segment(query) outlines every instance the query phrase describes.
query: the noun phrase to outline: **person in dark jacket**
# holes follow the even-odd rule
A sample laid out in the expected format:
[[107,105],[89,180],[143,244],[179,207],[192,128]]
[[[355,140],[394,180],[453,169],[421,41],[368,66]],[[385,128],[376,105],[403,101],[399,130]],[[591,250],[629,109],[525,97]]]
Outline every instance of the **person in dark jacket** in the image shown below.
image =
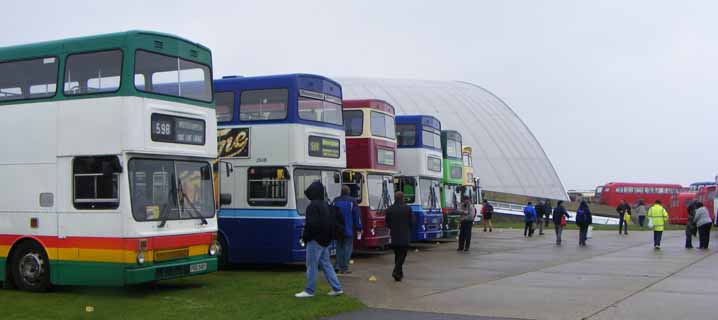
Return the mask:
[[625,219],[625,214],[627,213],[630,217],[631,211],[631,206],[627,204],[626,200],[621,200],[621,202],[618,207],[617,205],[616,212],[618,213],[619,219],[619,235],[623,232],[624,236],[628,234],[628,223]]
[[532,237],[534,231],[533,224],[536,220],[537,213],[531,202],[529,200],[526,207],[524,207],[525,222],[524,235],[526,237]]
[[562,223],[562,217],[564,222],[570,217],[567,211],[563,206],[563,201],[558,201],[556,208],[553,209],[553,222],[555,227],[556,239],[556,245],[561,245],[562,239],[562,233],[565,223]]
[[710,216],[709,212],[702,202],[698,201],[695,207],[695,215],[693,221],[697,227],[699,238],[699,249],[708,249],[709,243],[710,234],[710,230],[712,226],[712,220]]
[[354,237],[355,233],[361,233],[362,227],[359,209],[356,199],[350,196],[350,188],[345,184],[341,189],[341,195],[333,200],[333,205],[339,209],[343,217],[344,225],[343,235],[336,241],[336,263],[335,268],[339,274],[352,273],[349,269],[349,261],[352,254]]
[[483,231],[486,232],[488,227],[489,232],[492,232],[492,224],[491,222],[494,211],[494,207],[487,201],[489,200],[484,199],[483,201],[483,205],[481,210],[483,227],[484,227]]
[[695,224],[694,220],[696,209],[697,201],[692,201],[689,205],[687,209],[687,219],[685,229],[685,237],[686,235],[685,248],[688,249],[693,249],[692,241],[692,237],[696,235],[697,227]]
[[543,221],[545,213],[545,202],[543,201],[539,201],[539,202],[535,207],[536,215],[536,219],[535,221],[537,225],[539,231],[539,235],[544,235],[543,229],[544,229]]
[[466,252],[470,251],[470,248],[472,232],[474,216],[474,208],[473,204],[468,196],[463,196],[462,202],[459,206],[460,218],[460,227],[459,242],[457,251],[462,251]]
[[316,288],[318,268],[321,267],[327,281],[330,285],[332,289],[328,294],[331,296],[337,296],[343,294],[343,290],[330,261],[329,245],[331,244],[335,219],[334,215],[325,199],[325,189],[323,185],[320,181],[314,181],[304,192],[310,203],[306,208],[305,225],[302,237],[303,241],[306,245],[306,252],[307,284],[305,289],[301,292],[294,295],[298,298],[304,298],[313,297]]
[[586,246],[588,228],[592,223],[592,215],[586,201],[581,201],[578,209],[576,215],[576,223],[579,228],[579,246]]
[[404,204],[404,192],[396,192],[395,197],[395,203],[386,210],[386,226],[390,229],[391,245],[395,254],[395,266],[392,275],[396,282],[403,280],[403,265],[405,261],[409,247],[411,232],[413,224],[413,215],[410,207]]
[[546,199],[544,205],[545,207],[544,212],[545,216],[544,217],[545,227],[548,228],[551,217],[552,209],[553,211],[552,205],[550,200]]

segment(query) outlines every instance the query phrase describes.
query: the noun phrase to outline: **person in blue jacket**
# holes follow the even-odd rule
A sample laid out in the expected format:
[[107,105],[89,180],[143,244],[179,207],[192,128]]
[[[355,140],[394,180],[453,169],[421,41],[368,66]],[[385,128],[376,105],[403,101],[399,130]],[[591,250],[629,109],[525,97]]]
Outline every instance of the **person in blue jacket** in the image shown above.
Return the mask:
[[532,204],[533,203],[529,201],[524,209],[525,221],[524,236],[527,237],[532,237],[534,231],[533,224],[536,220],[537,218],[537,214],[536,210]]
[[352,273],[349,269],[349,262],[353,249],[353,244],[355,233],[361,233],[362,227],[359,209],[355,198],[350,196],[350,188],[345,184],[341,189],[341,195],[333,200],[333,205],[339,208],[342,214],[344,221],[344,233],[342,238],[336,241],[336,260],[335,269],[339,274]]

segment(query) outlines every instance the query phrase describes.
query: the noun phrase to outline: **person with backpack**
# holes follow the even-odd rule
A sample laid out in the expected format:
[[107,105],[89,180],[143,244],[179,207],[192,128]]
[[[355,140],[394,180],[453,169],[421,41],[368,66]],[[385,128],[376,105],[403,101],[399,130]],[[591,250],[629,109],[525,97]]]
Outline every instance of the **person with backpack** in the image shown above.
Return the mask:
[[460,227],[459,242],[457,251],[462,251],[466,252],[470,251],[471,238],[473,225],[474,215],[474,207],[469,197],[464,195],[462,201],[459,206],[460,218]]
[[709,241],[710,230],[712,226],[712,221],[709,212],[702,202],[697,202],[695,208],[696,206],[695,215],[693,221],[697,227],[699,238],[699,249],[708,249]]
[[539,201],[535,208],[536,214],[536,223],[539,231],[539,235],[544,235],[543,228],[544,230],[543,220],[545,213],[545,202],[543,201]]
[[579,246],[583,247],[586,246],[587,236],[589,226],[592,224],[592,215],[586,201],[582,199],[576,213],[576,224],[579,229]]
[[404,203],[404,193],[400,191],[395,193],[395,203],[387,209],[385,218],[386,226],[390,229],[391,245],[395,255],[395,266],[392,275],[396,282],[402,281],[404,275],[403,270],[403,266],[408,252],[411,233],[413,225],[413,215],[410,207]]
[[335,236],[336,232],[337,218],[325,199],[325,189],[323,185],[320,181],[315,181],[303,192],[310,202],[306,209],[304,230],[301,238],[306,245],[306,270],[307,283],[305,289],[301,292],[294,295],[298,298],[308,298],[314,296],[317,282],[317,274],[320,266],[327,281],[331,287],[331,291],[327,295],[332,296],[343,295],[343,290],[330,261],[329,245]]
[[685,227],[685,237],[686,235],[685,248],[688,249],[693,249],[692,241],[692,237],[696,236],[697,228],[694,219],[696,211],[696,207],[697,201],[692,201],[689,205],[687,209],[687,219]]
[[649,228],[652,228],[654,231],[654,250],[660,250],[661,240],[663,231],[668,218],[668,214],[664,207],[662,206],[661,201],[657,199],[647,212],[647,216],[649,220]]
[[561,245],[562,239],[562,232],[564,228],[567,223],[567,221],[570,216],[567,211],[563,206],[563,201],[558,200],[556,208],[553,209],[553,222],[555,227],[556,239],[556,245]]
[[620,203],[618,207],[617,205],[616,212],[618,213],[619,221],[619,236],[623,232],[624,236],[628,234],[628,220],[630,220],[631,208],[623,198]]
[[532,237],[534,230],[533,225],[536,220],[537,213],[531,201],[529,201],[524,209],[524,217],[525,215],[524,221],[525,219],[524,237]]
[[492,222],[491,222],[494,211],[494,209],[492,205],[485,199],[483,201],[483,205],[481,210],[482,218],[482,223],[484,228],[483,231],[486,232],[488,227],[489,232],[492,232]]
[[347,185],[343,185],[341,189],[341,195],[334,199],[332,205],[338,209],[342,217],[344,224],[340,234],[337,238],[336,245],[335,269],[340,274],[348,274],[352,272],[349,269],[349,263],[352,252],[355,233],[361,233],[362,228],[360,212],[355,198],[350,196],[350,189]]

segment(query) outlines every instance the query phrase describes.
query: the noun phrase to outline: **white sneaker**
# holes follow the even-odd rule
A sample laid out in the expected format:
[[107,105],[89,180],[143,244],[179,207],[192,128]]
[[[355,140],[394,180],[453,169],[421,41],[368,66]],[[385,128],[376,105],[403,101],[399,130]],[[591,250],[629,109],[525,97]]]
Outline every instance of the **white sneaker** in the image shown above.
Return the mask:
[[343,290],[340,290],[338,291],[333,290],[328,293],[329,296],[338,296],[343,294],[344,293]]
[[314,294],[311,294],[305,291],[303,291],[294,295],[296,296],[294,297],[299,298],[309,298],[314,296]]

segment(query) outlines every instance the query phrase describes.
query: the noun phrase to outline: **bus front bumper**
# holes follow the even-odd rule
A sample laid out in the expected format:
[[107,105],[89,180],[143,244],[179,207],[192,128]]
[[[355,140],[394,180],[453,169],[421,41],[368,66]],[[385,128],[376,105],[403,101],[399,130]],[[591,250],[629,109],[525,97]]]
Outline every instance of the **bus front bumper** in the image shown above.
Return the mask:
[[129,268],[125,270],[125,284],[135,284],[192,276],[200,275],[210,273],[217,271],[217,258],[206,255],[204,256],[193,257],[174,261],[158,263],[153,263],[145,267]]

